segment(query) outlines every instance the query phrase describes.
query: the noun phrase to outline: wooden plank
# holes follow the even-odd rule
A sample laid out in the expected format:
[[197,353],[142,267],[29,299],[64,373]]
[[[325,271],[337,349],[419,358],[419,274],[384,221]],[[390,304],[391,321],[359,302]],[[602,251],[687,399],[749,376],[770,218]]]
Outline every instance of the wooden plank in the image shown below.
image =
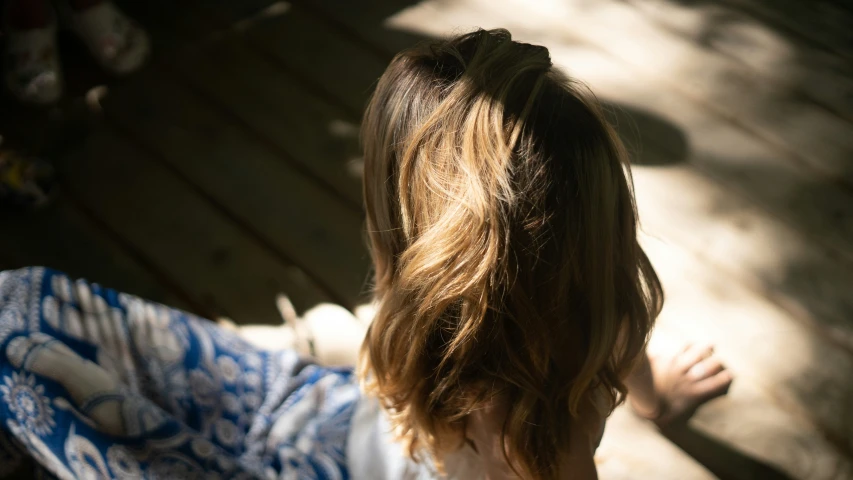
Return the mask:
[[223,22],[227,25],[234,25],[257,16],[268,9],[284,2],[278,2],[274,0],[242,0],[238,1],[230,0],[206,0],[201,3],[187,2],[197,9],[204,9],[214,14],[219,21]]
[[801,95],[813,100],[825,108],[849,120],[853,119],[853,69],[848,58],[838,55],[800,37],[791,35],[727,2],[689,6],[666,0],[628,2],[654,24],[677,34],[686,40],[725,55],[739,62],[761,77],[769,79],[795,96]]
[[0,236],[0,254],[3,270],[30,266],[45,266],[62,271],[75,278],[83,278],[105,286],[184,309],[194,310],[181,292],[171,291],[167,282],[132,258],[120,245],[106,235],[86,215],[75,208],[71,199],[60,196],[55,204],[39,212],[5,213],[0,218],[4,233]]
[[[425,37],[415,30],[398,28],[388,23],[388,19],[420,3],[414,0],[380,0],[356,3],[337,0],[295,0],[294,3],[323,18],[359,46],[372,50],[381,56],[386,56],[388,61],[397,52],[423,41]],[[453,7],[449,2],[446,7]]]
[[359,175],[346,167],[360,158],[356,128],[346,114],[305,91],[280,67],[271,63],[231,35],[209,43],[174,66],[175,70],[200,92],[205,94],[205,99],[230,115],[232,120],[255,133],[255,140],[263,143],[304,173],[326,186],[331,194],[339,196],[357,212],[361,203],[361,184]]
[[275,296],[280,293],[288,293],[301,310],[328,299],[295,266],[286,264],[260,247],[240,229],[188,189],[186,185],[159,164],[128,145],[124,140],[105,127],[92,134],[84,151],[65,160],[63,166],[69,190],[96,216],[108,225],[122,240],[147,257],[160,270],[166,273],[208,311],[228,316],[241,323],[281,323],[275,307]]
[[796,0],[775,0],[771,2],[764,2],[753,0],[725,0],[725,3],[738,7],[774,25],[778,28],[814,42],[841,56],[852,58],[851,49],[853,42],[849,26],[853,20],[853,14],[848,3],[844,1],[800,2]]
[[[246,32],[246,36],[253,48],[272,57],[303,84],[316,84],[326,93],[324,99],[346,111],[353,120],[359,119],[376,82],[388,64],[386,59],[356,43],[313,13],[303,5],[297,3],[281,15],[266,18],[256,23]],[[303,45],[298,50],[291,47],[297,44]]]
[[[229,215],[268,250],[296,264],[326,290],[339,303],[352,306],[363,300],[369,260],[362,238],[362,219],[359,211],[335,198],[281,158],[272,150],[226,116],[209,106],[189,90],[171,82],[170,74],[153,73],[141,78],[138,83],[105,103],[106,114],[151,150],[156,157]],[[279,122],[292,123],[307,122],[299,128],[301,132],[315,131],[316,144],[323,146],[335,138],[323,137],[326,123],[307,123],[313,119],[302,110],[285,108],[279,111],[271,110],[265,118],[283,117]],[[305,158],[319,165],[332,161],[326,153],[317,152],[318,156]],[[290,142],[297,143],[299,138],[287,135]],[[349,183],[357,184],[357,178],[346,178]]]
[[[220,30],[231,34],[225,41],[249,45],[264,58],[282,70],[303,89],[348,113],[354,119],[359,117],[369,94],[369,89],[361,89],[355,93],[359,100],[355,105],[339,104],[334,96],[330,95],[329,83],[333,82],[341,85],[363,85],[362,79],[365,72],[381,71],[384,62],[375,62],[381,65],[362,65],[357,69],[347,68],[354,57],[363,59],[363,42],[356,41],[338,31],[329,31],[327,25],[301,5],[280,1],[256,0],[257,5],[245,10],[243,4],[236,7],[226,2],[193,1],[193,8],[205,12],[205,17],[218,26]],[[354,82],[340,82],[342,69],[355,76]],[[266,42],[276,42],[274,49]],[[332,36],[318,35],[319,31]],[[301,45],[297,50],[292,45]],[[375,77],[365,84],[371,84]]]
[[201,10],[191,8],[186,2],[171,2],[163,0],[148,0],[144,2],[128,1],[121,1],[117,2],[122,9],[148,32],[152,42],[152,51],[155,58],[164,58],[176,55],[189,45],[213,34],[217,30]]

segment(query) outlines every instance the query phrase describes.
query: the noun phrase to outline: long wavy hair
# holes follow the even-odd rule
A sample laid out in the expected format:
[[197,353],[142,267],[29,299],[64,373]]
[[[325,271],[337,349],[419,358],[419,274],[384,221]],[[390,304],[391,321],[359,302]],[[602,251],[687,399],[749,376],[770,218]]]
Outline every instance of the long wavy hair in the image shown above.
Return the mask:
[[625,398],[624,378],[643,351],[664,298],[659,280],[637,240],[638,221],[626,152],[595,98],[585,87],[553,68],[547,48],[515,42],[506,30],[479,31],[398,53],[380,79],[364,116],[362,134],[365,158],[364,196],[378,310],[362,348],[358,371],[368,390],[378,397],[414,459],[425,450],[440,465],[442,456],[463,444],[469,415],[499,396],[508,408],[501,430],[505,459],[523,478],[556,478],[558,459],[568,451],[569,432],[580,406],[595,391],[606,391],[608,413]]

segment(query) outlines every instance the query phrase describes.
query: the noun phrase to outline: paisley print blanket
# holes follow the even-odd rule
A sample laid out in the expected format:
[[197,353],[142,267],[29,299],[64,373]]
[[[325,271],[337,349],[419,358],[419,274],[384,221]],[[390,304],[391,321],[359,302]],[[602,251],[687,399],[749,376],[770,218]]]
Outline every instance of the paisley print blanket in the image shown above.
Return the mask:
[[352,370],[320,367],[290,351],[262,351],[211,322],[181,311],[69,277],[43,267],[0,272],[0,477],[24,465],[37,475],[49,478],[205,478],[348,479],[346,456],[349,427],[360,396]]

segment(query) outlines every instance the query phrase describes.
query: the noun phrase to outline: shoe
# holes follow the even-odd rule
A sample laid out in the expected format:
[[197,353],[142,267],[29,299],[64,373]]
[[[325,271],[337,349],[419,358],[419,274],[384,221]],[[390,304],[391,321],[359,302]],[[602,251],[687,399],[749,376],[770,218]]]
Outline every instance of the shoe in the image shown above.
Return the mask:
[[65,2],[59,2],[60,22],[81,39],[99,65],[106,71],[115,75],[124,75],[134,72],[144,64],[150,54],[150,41],[146,32],[110,2],[106,0],[98,4],[80,11],[75,11]]
[[4,74],[6,87],[13,96],[23,103],[31,105],[42,106],[56,102],[62,96],[63,83],[56,39],[56,24],[55,19],[48,27],[20,30],[7,27],[7,43],[4,55]]

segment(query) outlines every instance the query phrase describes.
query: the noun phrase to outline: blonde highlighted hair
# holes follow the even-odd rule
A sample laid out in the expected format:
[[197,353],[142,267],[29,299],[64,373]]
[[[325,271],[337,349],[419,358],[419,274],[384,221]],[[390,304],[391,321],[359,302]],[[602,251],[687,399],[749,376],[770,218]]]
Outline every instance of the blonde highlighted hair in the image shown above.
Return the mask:
[[515,42],[506,30],[481,31],[400,52],[382,76],[364,115],[362,137],[365,157],[364,192],[378,312],[361,350],[360,373],[370,391],[377,395],[413,455],[425,450],[437,459],[462,445],[469,415],[499,396],[506,402],[507,414],[501,430],[505,454],[522,477],[555,479],[558,459],[568,452],[569,432],[581,404],[596,390],[605,390],[610,410],[625,398],[623,379],[643,350],[664,298],[659,281],[637,241],[637,217],[625,150],[592,94],[553,67],[546,48]]

